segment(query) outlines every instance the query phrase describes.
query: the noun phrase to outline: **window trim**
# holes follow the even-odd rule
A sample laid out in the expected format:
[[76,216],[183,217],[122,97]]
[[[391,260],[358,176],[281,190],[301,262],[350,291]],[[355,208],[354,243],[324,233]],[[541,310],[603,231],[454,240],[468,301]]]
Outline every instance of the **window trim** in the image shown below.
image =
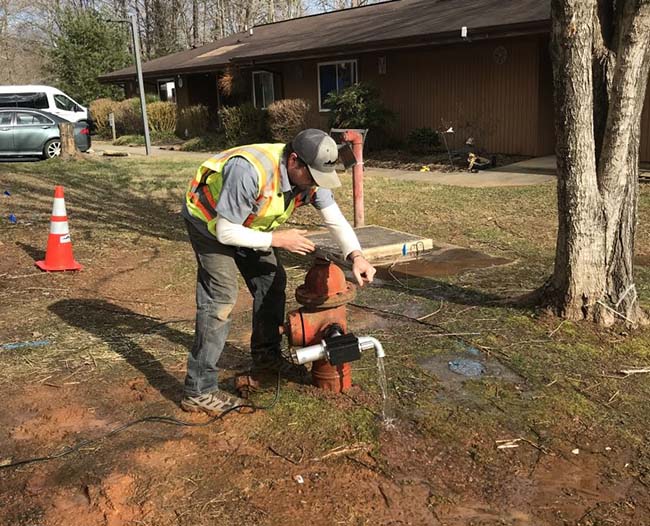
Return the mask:
[[[353,85],[359,83],[358,72],[358,59],[348,59],[346,60],[342,60],[322,62],[317,63],[317,83],[319,108],[319,112],[327,113],[332,111],[331,109],[322,107],[321,92],[321,79],[320,70],[321,66],[342,64],[351,63],[354,65],[354,80]],[[338,67],[337,69],[337,91],[338,89]]]
[[[14,126],[18,127],[19,126],[37,126],[52,125],[57,124],[53,120],[46,116],[41,113],[37,112],[23,110],[19,110],[14,112]],[[18,118],[18,113],[24,113],[33,115],[37,115],[40,117],[48,120],[48,123],[37,123],[23,124],[19,123]]]
[[269,104],[275,101],[275,75],[272,71],[264,70],[254,70],[252,73],[252,95],[253,103],[254,107],[259,109],[266,110],[268,105],[258,107],[256,99],[255,90],[255,77],[258,73],[260,75],[262,74],[271,76],[271,90],[272,100]]
[[[61,93],[53,93],[52,96],[54,102],[55,108],[61,111],[71,112],[75,113],[79,107],[79,106],[76,102],[66,95]],[[64,108],[59,107],[57,103],[57,97],[61,97],[68,100],[73,105],[73,109],[71,110]]]
[[[168,77],[170,78],[165,77],[167,78],[163,78],[156,79],[156,82],[158,98],[160,99],[160,91],[161,84],[174,83],[174,92],[175,90],[174,98],[177,99],[177,94],[176,96],[178,83],[177,80],[173,77]],[[178,100],[170,101],[168,98],[167,102],[172,102],[176,103],[177,101]]]

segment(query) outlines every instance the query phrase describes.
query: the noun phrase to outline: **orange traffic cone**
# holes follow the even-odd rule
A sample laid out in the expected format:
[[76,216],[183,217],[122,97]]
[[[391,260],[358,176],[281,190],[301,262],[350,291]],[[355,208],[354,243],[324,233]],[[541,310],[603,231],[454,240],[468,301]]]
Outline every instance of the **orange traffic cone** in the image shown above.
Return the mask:
[[82,265],[75,261],[73,256],[71,239],[69,232],[64,197],[64,191],[62,186],[56,186],[55,189],[51,221],[50,232],[48,239],[45,260],[36,262],[37,267],[45,271],[82,270]]

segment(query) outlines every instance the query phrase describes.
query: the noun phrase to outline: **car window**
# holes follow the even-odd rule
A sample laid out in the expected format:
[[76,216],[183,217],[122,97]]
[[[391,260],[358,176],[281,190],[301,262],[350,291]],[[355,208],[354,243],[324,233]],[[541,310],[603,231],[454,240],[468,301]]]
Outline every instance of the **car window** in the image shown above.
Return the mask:
[[72,100],[67,97],[63,95],[56,94],[52,97],[54,97],[55,104],[57,108],[62,110],[69,111],[75,111],[77,106]]
[[16,124],[19,125],[47,124],[53,124],[53,121],[42,115],[34,113],[20,112],[16,112]]
[[16,97],[15,95],[7,94],[4,94],[0,95],[0,107],[6,108],[7,107],[15,107],[17,106]]
[[32,107],[36,109],[46,109],[50,107],[48,102],[46,93],[41,92],[39,93],[35,93],[31,101],[30,102],[29,107]]
[[0,112],[0,125],[7,126],[7,125],[11,125],[12,119],[12,112]]

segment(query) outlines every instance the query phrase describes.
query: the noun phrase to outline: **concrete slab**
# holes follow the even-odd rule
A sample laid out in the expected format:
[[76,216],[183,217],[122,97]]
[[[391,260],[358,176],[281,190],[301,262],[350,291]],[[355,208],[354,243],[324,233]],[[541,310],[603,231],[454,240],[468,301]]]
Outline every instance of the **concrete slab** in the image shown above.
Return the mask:
[[550,155],[548,156],[533,158],[497,168],[501,172],[512,173],[548,175],[556,176],[557,170],[556,155]]
[[[371,226],[354,228],[363,249],[365,257],[370,261],[374,262],[391,257],[396,257],[402,255],[412,255],[433,249],[434,245],[431,239],[378,226]],[[320,230],[307,236],[317,245],[316,255],[323,256],[336,261],[343,261],[343,257],[337,244],[328,231]]]

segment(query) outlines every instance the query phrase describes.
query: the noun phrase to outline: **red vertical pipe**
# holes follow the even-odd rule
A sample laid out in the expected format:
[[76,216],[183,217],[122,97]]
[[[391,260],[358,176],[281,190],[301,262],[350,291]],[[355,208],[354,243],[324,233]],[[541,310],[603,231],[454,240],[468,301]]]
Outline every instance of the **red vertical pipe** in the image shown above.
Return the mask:
[[363,157],[363,137],[361,133],[351,130],[347,130],[343,135],[343,140],[352,144],[352,148],[357,162],[353,168],[353,195],[354,217],[354,227],[360,227],[365,225],[364,210],[363,181],[363,168],[364,164]]

